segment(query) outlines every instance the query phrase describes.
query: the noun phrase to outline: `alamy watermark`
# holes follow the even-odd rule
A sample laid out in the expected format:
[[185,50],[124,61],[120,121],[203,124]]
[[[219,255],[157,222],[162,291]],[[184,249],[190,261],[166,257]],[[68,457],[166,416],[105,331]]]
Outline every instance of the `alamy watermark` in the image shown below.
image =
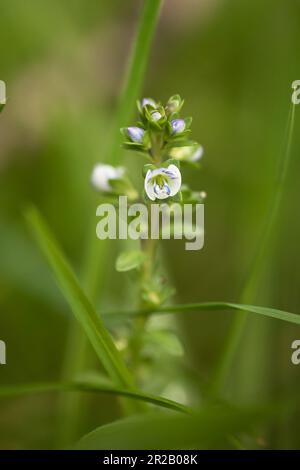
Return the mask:
[[[293,351],[291,355],[291,360],[292,364],[296,365],[300,365],[300,340],[294,340],[291,345],[291,348]],[[291,98],[291,100],[294,105],[298,105],[300,102],[300,80],[296,80],[294,81],[293,81],[291,86],[294,91],[293,92]]]
[[[6,86],[4,81],[0,80],[0,111],[2,110],[6,103]],[[5,365],[6,363],[6,345],[4,341],[0,340],[0,365]]]
[[4,81],[0,80],[0,105],[5,105],[6,103],[6,85]]
[[186,239],[185,250],[200,250],[204,244],[204,204],[185,204],[175,203],[171,204],[161,203],[154,203],[150,204],[136,203],[128,205],[126,196],[119,196],[118,209],[115,205],[108,203],[100,204],[97,208],[96,215],[100,218],[96,228],[96,234],[99,239],[130,239],[134,240],[143,239]]
[[6,363],[6,345],[4,341],[0,340],[0,365],[5,365]]
[[291,86],[294,91],[293,91],[291,99],[293,104],[296,105],[300,103],[300,80],[297,80],[293,81]]
[[291,349],[293,350],[291,357],[291,362],[295,365],[299,365],[300,363],[300,340],[294,340],[291,345]]

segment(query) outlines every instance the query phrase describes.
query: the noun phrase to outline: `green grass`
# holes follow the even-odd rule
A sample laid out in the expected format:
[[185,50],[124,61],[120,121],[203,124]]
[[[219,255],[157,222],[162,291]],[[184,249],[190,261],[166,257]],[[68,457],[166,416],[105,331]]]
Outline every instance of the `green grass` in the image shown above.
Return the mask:
[[26,213],[26,218],[34,236],[38,244],[45,255],[54,272],[58,285],[62,292],[77,320],[86,334],[98,357],[109,375],[114,382],[119,385],[129,389],[133,388],[134,381],[124,363],[122,357],[116,348],[114,343],[110,335],[106,329],[101,319],[86,296],[70,266],[42,217],[35,208],[29,208]]
[[154,405],[163,408],[187,414],[191,413],[191,410],[186,406],[168,399],[141,392],[123,389],[118,388],[112,385],[104,384],[99,384],[85,381],[73,381],[75,382],[47,383],[38,383],[11,385],[0,387],[0,398],[9,398],[18,397],[26,395],[33,395],[42,393],[59,392],[81,392],[101,394],[105,394],[124,397]]
[[[295,105],[292,103],[287,122],[286,132],[281,152],[277,177],[274,183],[271,201],[266,217],[266,222],[259,243],[255,257],[241,296],[241,303],[250,303],[255,299],[255,295],[265,267],[272,252],[273,242],[273,238],[276,231],[282,197],[286,180],[290,158],[295,119]],[[225,385],[241,340],[242,335],[245,329],[248,317],[244,307],[234,318],[231,326],[212,379],[212,390],[214,394],[221,394]],[[271,309],[263,309],[257,307],[255,312],[251,310],[252,312],[266,315],[293,323],[299,324],[299,317],[287,312],[277,312]]]
[[103,316],[108,318],[117,317],[122,323],[122,319],[127,319],[131,317],[142,316],[149,316],[157,314],[169,314],[173,313],[182,314],[189,312],[199,313],[199,311],[214,311],[233,310],[237,310],[243,314],[242,312],[254,313],[254,314],[288,322],[293,324],[300,325],[300,315],[293,313],[272,308],[266,307],[227,302],[223,302],[204,302],[188,304],[181,304],[157,307],[149,310],[138,310],[118,312],[104,312]]

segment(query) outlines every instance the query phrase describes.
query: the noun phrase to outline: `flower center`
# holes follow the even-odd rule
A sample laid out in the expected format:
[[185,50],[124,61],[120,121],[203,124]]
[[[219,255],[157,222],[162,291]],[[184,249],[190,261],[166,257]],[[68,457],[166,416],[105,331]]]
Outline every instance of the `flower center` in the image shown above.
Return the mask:
[[154,192],[157,196],[161,196],[166,195],[164,196],[169,196],[171,191],[169,186],[167,182],[167,178],[161,175],[159,175],[154,178],[154,184],[153,188]]

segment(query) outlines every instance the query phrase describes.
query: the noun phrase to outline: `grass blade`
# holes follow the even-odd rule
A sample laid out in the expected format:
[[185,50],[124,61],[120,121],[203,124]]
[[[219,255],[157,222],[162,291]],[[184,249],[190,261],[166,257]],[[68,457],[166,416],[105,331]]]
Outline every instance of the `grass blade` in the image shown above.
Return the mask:
[[61,251],[42,217],[35,207],[27,210],[26,215],[27,221],[38,244],[45,255],[54,272],[58,284],[62,292],[70,306],[72,311],[88,337],[95,351],[110,377],[116,384],[126,388],[133,388],[133,380],[113,342],[100,317],[97,313],[81,288],[77,279]]
[[120,133],[120,128],[125,126],[133,111],[135,102],[140,93],[148,61],[151,45],[159,15],[160,9],[162,4],[162,0],[145,0],[138,30],[133,45],[122,92],[120,98],[120,102],[111,141],[111,149],[108,160],[112,165],[118,162],[121,138]]
[[9,398],[40,393],[59,392],[79,392],[102,393],[120,396],[152,404],[164,408],[184,413],[191,413],[190,409],[184,405],[168,399],[145,393],[131,390],[127,390],[113,386],[113,385],[74,381],[75,382],[57,383],[52,382],[46,383],[41,383],[23,384],[4,386],[0,387],[0,398]]
[[272,308],[227,302],[203,302],[201,303],[197,303],[177,305],[158,307],[152,310],[136,310],[124,312],[106,312],[102,314],[106,318],[120,318],[120,320],[138,316],[149,316],[155,314],[162,314],[179,313],[203,311],[214,310],[237,310],[243,312],[253,313],[264,316],[284,321],[295,324],[300,325],[300,315]]
[[[248,303],[252,302],[256,292],[258,283],[266,263],[268,255],[270,255],[272,244],[272,236],[276,232],[275,228],[277,221],[289,164],[294,127],[295,117],[295,105],[292,104],[290,110],[287,123],[287,128],[283,151],[279,163],[277,178],[274,185],[273,197],[271,198],[269,210],[266,215],[266,222],[260,242],[254,260],[241,296],[241,303]],[[212,392],[216,394],[220,393],[224,385],[229,372],[247,322],[247,314],[237,314],[233,321],[216,369],[215,373],[212,379]]]

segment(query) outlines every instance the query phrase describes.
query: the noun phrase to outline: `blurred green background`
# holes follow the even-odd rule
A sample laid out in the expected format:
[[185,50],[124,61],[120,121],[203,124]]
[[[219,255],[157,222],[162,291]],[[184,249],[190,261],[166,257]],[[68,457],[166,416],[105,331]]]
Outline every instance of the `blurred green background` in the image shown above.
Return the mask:
[[[82,279],[91,235],[96,226],[95,212],[97,197],[88,184],[93,163],[107,160],[109,130],[115,113],[124,69],[141,9],[142,1],[68,0],[1,0],[0,79],[7,83],[8,103],[0,118],[0,337],[7,344],[7,365],[0,367],[0,384],[60,380],[63,374],[66,344],[73,318],[52,277],[48,267],[28,233],[21,213],[28,202],[34,202],[44,215],[79,275]],[[292,80],[300,79],[299,45],[300,39],[300,1],[293,0],[165,0],[147,71],[143,94],[163,101],[176,92],[185,98],[184,114],[193,116],[193,135],[205,148],[201,172],[186,170],[184,176],[195,190],[205,190],[208,194],[205,207],[205,248],[199,252],[187,252],[179,240],[163,244],[170,278],[177,289],[176,299],[179,303],[211,300],[238,301],[245,279],[262,232],[268,202],[276,188],[277,163],[281,154],[290,102]],[[300,338],[299,328],[274,320],[255,317],[251,315],[232,368],[232,374],[227,384],[227,396],[236,403],[260,403],[279,397],[288,399],[300,386],[300,368],[291,364],[291,342]],[[231,312],[203,312],[197,315],[188,313],[171,321],[183,345],[184,355],[170,353],[165,372],[158,357],[153,366],[154,382],[162,375],[167,379],[167,387],[152,383],[153,391],[189,402],[201,403],[201,385],[207,383],[218,359],[232,316]],[[296,108],[296,122],[288,177],[270,258],[253,303],[299,313],[300,254],[298,244],[300,235],[298,186],[300,137]],[[0,400],[0,448],[52,448],[57,446],[57,434],[61,418],[60,395],[48,394]],[[130,280],[113,269],[119,247],[112,243],[106,266],[103,294],[97,301],[100,309],[112,310],[134,306],[134,300]],[[300,446],[299,420],[295,414],[277,422],[251,437],[248,447],[296,448]],[[114,399],[103,396],[90,398],[78,436],[118,416],[118,407]],[[139,176],[141,167],[140,157],[127,155],[126,160],[135,175]]]

